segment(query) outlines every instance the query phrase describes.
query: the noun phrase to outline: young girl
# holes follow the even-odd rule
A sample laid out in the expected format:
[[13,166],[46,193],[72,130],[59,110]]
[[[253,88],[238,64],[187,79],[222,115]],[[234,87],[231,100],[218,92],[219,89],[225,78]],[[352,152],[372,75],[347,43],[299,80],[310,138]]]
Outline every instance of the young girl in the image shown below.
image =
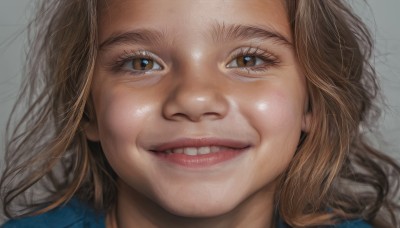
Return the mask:
[[18,103],[29,107],[16,126],[7,145],[6,168],[1,180],[2,203],[5,214],[11,218],[3,227],[308,227],[312,226],[359,227],[395,227],[399,224],[398,189],[400,168],[395,161],[368,145],[364,136],[378,112],[372,101],[377,95],[376,73],[370,63],[372,41],[365,26],[346,4],[338,0],[315,1],[301,0],[233,0],[229,1],[155,0],[61,0],[43,2],[39,9],[26,72],[28,77]]

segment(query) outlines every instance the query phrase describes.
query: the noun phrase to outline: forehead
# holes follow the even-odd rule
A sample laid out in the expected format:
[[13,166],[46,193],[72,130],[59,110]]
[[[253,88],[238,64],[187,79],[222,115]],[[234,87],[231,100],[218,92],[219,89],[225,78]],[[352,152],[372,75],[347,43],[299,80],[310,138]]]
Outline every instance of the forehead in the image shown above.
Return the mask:
[[148,0],[144,1],[140,0],[102,0],[99,6],[99,40],[102,41],[113,34],[140,28],[148,28],[162,32],[167,32],[176,36],[188,38],[192,37],[195,38],[201,33],[213,31],[222,25],[240,25],[264,27],[277,32],[285,37],[290,41],[291,37],[289,24],[284,1],[282,0]]

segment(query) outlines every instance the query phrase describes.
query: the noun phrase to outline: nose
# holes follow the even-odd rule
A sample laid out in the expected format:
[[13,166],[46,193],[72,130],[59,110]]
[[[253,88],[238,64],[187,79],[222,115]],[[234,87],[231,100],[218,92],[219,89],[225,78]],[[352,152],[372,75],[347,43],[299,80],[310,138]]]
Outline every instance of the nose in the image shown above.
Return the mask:
[[176,77],[175,82],[170,91],[163,105],[163,114],[166,119],[176,121],[189,120],[187,121],[198,122],[206,120],[216,120],[224,118],[226,116],[229,109],[229,103],[222,87],[221,82],[199,75],[191,77]]

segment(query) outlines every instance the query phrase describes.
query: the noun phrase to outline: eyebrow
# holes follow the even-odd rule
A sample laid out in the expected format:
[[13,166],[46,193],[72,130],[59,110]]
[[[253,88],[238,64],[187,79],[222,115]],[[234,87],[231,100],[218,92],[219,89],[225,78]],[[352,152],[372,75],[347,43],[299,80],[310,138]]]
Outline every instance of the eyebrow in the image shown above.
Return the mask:
[[211,38],[216,42],[225,42],[233,40],[243,40],[252,39],[269,40],[273,40],[279,44],[292,47],[293,46],[289,39],[277,31],[271,28],[255,26],[253,25],[229,24],[230,25],[217,23],[212,27]]
[[120,44],[130,44],[134,43],[149,44],[160,44],[163,40],[166,36],[167,37],[165,33],[157,30],[151,29],[135,29],[135,30],[124,32],[115,33],[110,36],[104,41],[99,45],[99,50],[101,50],[109,47],[112,46]]
[[[210,35],[214,42],[222,42],[222,43],[235,40],[246,40],[250,39],[273,40],[279,44],[291,47],[293,46],[289,39],[277,31],[270,28],[267,28],[251,25],[231,24],[217,23],[212,26]],[[130,31],[114,33],[99,45],[99,51],[115,45],[122,44],[127,44],[138,43],[148,45],[155,45],[163,43],[168,36],[165,32],[153,29],[135,29]]]

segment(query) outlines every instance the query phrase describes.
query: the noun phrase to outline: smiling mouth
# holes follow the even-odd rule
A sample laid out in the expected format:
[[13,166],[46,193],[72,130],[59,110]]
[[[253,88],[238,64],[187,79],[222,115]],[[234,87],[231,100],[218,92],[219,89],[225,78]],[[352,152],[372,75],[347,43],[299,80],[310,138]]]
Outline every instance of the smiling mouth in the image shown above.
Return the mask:
[[212,153],[216,153],[221,151],[232,150],[238,150],[240,149],[224,147],[216,146],[204,146],[202,147],[190,147],[171,149],[167,150],[162,153],[170,154],[172,153],[179,154],[183,154],[191,156],[203,155]]
[[220,163],[226,162],[233,159],[247,151],[252,146],[248,143],[232,140],[210,139],[181,139],[171,142],[162,144],[149,151],[151,151],[158,158],[165,162],[189,168],[205,168]]

